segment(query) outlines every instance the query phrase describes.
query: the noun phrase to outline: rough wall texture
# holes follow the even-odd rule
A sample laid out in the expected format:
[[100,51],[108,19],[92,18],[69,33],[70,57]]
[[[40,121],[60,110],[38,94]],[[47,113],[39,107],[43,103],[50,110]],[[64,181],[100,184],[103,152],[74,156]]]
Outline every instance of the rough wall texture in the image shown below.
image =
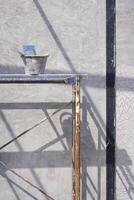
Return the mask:
[[[134,48],[132,44],[134,43],[134,39],[133,35],[134,29],[134,21],[133,23],[134,16],[134,3],[132,0],[126,1],[120,0],[117,4],[117,156],[117,164],[121,160],[123,161],[117,167],[117,199],[121,200],[128,199],[134,199],[134,169],[133,165],[134,159],[134,150],[133,145],[134,137],[133,133],[134,123],[134,79],[134,67],[133,69],[134,61],[133,57],[134,53]],[[126,156],[123,156],[121,152],[122,150],[126,152]]]
[[[24,65],[17,51],[21,48],[22,45],[31,43],[36,45],[37,51],[42,54],[50,53],[45,73],[88,73],[88,79],[82,82],[81,87],[81,200],[105,200],[106,193],[105,166],[105,77],[106,66],[105,53],[105,20],[105,0],[60,0],[56,1],[50,0],[1,0],[0,9],[0,73],[24,73]],[[67,109],[62,111],[44,124],[29,133],[14,143],[5,148],[0,154],[0,159],[7,163],[8,166],[28,179],[58,200],[62,199],[67,200],[71,199],[71,113],[71,109]],[[121,200],[132,199],[133,191],[133,142],[133,93],[132,80],[134,72],[133,67],[133,14],[134,4],[131,0],[126,4],[126,0],[119,0],[117,6],[117,78],[117,87],[118,91],[117,96],[117,141],[118,145],[117,150],[117,199]],[[0,116],[1,120],[0,125],[1,145],[35,123],[54,110],[61,105],[60,103],[68,102],[71,98],[71,86],[35,85],[0,85]],[[19,200],[45,199],[45,197],[4,169],[0,167],[0,199]]]

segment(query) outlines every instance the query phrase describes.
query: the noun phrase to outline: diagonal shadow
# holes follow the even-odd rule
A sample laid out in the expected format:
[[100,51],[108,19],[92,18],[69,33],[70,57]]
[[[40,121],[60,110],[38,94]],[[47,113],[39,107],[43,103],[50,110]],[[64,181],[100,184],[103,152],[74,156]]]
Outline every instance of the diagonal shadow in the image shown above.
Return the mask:
[[7,182],[9,185],[12,191],[15,196],[16,199],[19,200],[20,200],[19,196],[14,188],[13,183],[8,177],[6,174],[5,178],[6,177]]
[[[67,151],[67,148],[64,142],[63,143],[63,138],[62,140],[61,136],[58,131],[51,118],[48,118],[48,120],[53,129],[56,134],[57,138],[61,143],[61,144],[65,151]],[[44,112],[46,117],[50,116],[49,115],[46,109],[43,109]]]
[[[43,21],[47,27],[51,34],[54,40],[62,54],[66,61],[67,61],[68,65],[73,72],[76,73],[77,73],[77,72],[71,60],[66,52],[64,47],[63,47],[62,43],[58,37],[48,18],[41,6],[38,0],[33,0],[33,1],[37,8],[43,20]],[[86,88],[83,85],[82,87],[83,91],[85,94],[94,112],[97,116],[97,120],[101,123],[101,125],[105,130],[105,123],[104,123],[102,118],[101,117],[101,116],[91,98],[88,93]],[[102,135],[104,141],[105,134],[103,134],[103,137]],[[100,185],[99,183],[98,185]]]
[[[69,68],[71,69],[73,73],[77,73],[77,71],[74,66],[70,58],[66,52],[64,47],[63,47],[62,43],[59,38],[51,24],[47,16],[41,6],[38,0],[33,0],[33,1],[37,8],[43,20],[43,21],[47,27],[53,38],[58,47],[62,54],[68,64]],[[88,93],[87,89],[83,86],[81,86],[83,90],[83,91],[85,94],[91,105],[99,120],[105,129],[105,125],[101,117],[101,116],[98,111],[91,98]]]
[[[49,21],[46,15],[41,7],[39,3],[39,1],[35,0],[33,0],[36,5],[36,6],[38,9],[44,21],[51,33],[51,34],[55,40],[55,41],[57,44],[57,45],[62,53],[62,54],[67,62],[69,66],[72,70],[74,72],[76,72],[75,68],[72,62],[66,52],[64,48],[55,31]],[[93,102],[86,89],[83,85],[82,88],[84,92],[88,99],[90,106],[93,110],[96,115],[95,114],[94,119],[96,119],[96,125],[98,124],[100,129],[101,126],[104,127],[102,128],[105,129],[105,125],[96,107]],[[105,139],[105,135],[103,130],[101,130],[101,137],[102,137],[104,141]],[[85,172],[85,176],[88,176],[86,169],[85,168],[84,174]],[[92,199],[94,199],[94,197],[90,194]],[[85,163],[85,167],[84,168],[87,166],[87,163]],[[100,187],[100,183],[98,184],[99,186],[97,187]],[[100,126],[99,121],[101,124],[102,125]],[[91,114],[91,110],[90,108],[90,112]],[[93,113],[92,111],[92,115],[93,117]],[[98,139],[101,140],[101,138]],[[96,117],[97,114],[97,119]],[[90,193],[90,191],[88,192]],[[90,178],[89,179],[90,181]],[[85,184],[86,186],[86,183]]]
[[[87,87],[94,88],[105,89],[105,76],[100,74],[94,75],[96,74],[92,74],[86,71],[81,73],[89,75],[84,79],[82,81],[83,85]],[[117,76],[117,88],[115,89],[122,91],[128,91],[133,92],[134,90],[134,82],[133,78],[127,77],[125,77]],[[24,74],[24,66],[18,66],[20,67],[13,65],[4,65],[0,64],[0,74]],[[72,72],[70,73],[69,72],[64,70],[65,71],[59,70],[54,71],[52,70],[46,69],[45,73],[50,74],[54,74],[52,73],[58,74],[71,74]],[[76,71],[72,71],[74,72],[72,73],[76,73]]]
[[[116,172],[123,186],[124,186],[125,190],[127,193],[130,200],[133,200],[133,198],[131,197],[130,192],[126,184],[126,181],[123,180],[122,176],[121,176],[121,174],[120,174],[120,168],[119,169],[118,168],[116,168]],[[125,180],[127,178],[126,174],[123,173],[123,172],[121,168],[121,172],[124,174]],[[122,167],[121,167],[122,168]],[[128,180],[129,181],[129,180]],[[130,185],[129,185],[130,186]]]
[[47,16],[41,6],[38,0],[33,0],[34,4],[35,4],[38,11],[39,11],[41,18],[42,16],[43,21],[47,27],[51,34],[58,47],[61,52],[63,56],[67,62],[69,66],[72,70],[74,72],[76,72],[75,68],[71,60],[65,50],[62,44],[62,43],[59,38],[50,22]]
[[[130,192],[131,192],[128,188],[126,184],[126,182],[131,189],[134,184],[134,177],[129,167],[130,166],[127,166],[123,165],[123,163],[118,164],[118,157],[116,161],[116,166],[118,166],[118,168],[116,168],[116,172],[124,187],[130,199],[131,200],[134,198],[132,196],[131,198]],[[96,117],[92,111],[90,105],[87,109],[95,123],[95,124],[98,129],[98,135],[100,139],[99,138],[98,143],[100,140],[100,145],[98,146],[102,145],[104,149],[105,147],[104,148],[103,144],[101,140],[106,140],[105,136],[104,131],[99,124],[96,118]],[[124,153],[123,157],[124,161],[124,164],[127,163],[128,163],[127,156],[126,154],[126,157]],[[116,152],[117,151],[120,157],[119,159],[121,159],[122,155],[119,153],[120,151],[117,146],[117,148]],[[124,182],[119,172],[119,169],[123,175],[123,176],[125,180]],[[98,173],[100,173],[100,166],[98,166],[99,170]],[[99,183],[98,184],[100,185],[100,182],[98,178],[98,180]],[[98,186],[99,190],[101,187],[101,185],[100,187]],[[98,200],[101,198],[99,197],[98,199]],[[99,177],[101,175],[97,176]],[[100,194],[100,193],[101,192],[97,193]],[[131,164],[132,166],[132,161]],[[101,195],[97,195],[99,196]],[[133,190],[132,191],[133,193]]]
[[[53,38],[58,47],[67,63],[68,63],[69,68],[71,69],[73,73],[77,73],[77,71],[70,58],[66,52],[62,44],[62,43],[58,37],[48,18],[41,6],[38,0],[33,0],[33,1],[37,8],[43,20],[43,21],[47,27]],[[99,120],[105,129],[105,125],[96,107],[93,102],[93,101],[89,95],[88,91],[87,90],[85,86],[84,88],[83,84],[81,87],[91,105]]]
[[[33,152],[24,152],[21,146],[21,152],[1,152],[0,155],[2,161],[7,162],[8,159],[8,166],[11,168],[30,168],[37,182],[37,175],[34,171],[34,167],[35,168],[53,167],[51,162],[53,162],[55,167],[70,167],[71,165],[70,154],[71,154],[70,150],[71,144],[71,132],[72,131],[67,128],[70,127],[71,117],[70,113],[64,112],[60,117],[60,121],[64,134],[57,137],[54,140]],[[100,178],[101,174],[100,175],[101,167],[106,165],[105,164],[105,150],[98,149],[95,148],[94,142],[91,133],[89,124],[87,118],[87,114],[88,112],[91,116],[98,130],[99,137],[101,135],[102,139],[105,140],[104,133],[104,131],[101,126],[93,112],[91,108],[91,105],[87,102],[86,97],[83,97],[82,104],[81,102],[82,111],[82,115],[81,130],[83,134],[81,136],[81,146],[82,152],[81,150],[82,156],[81,154],[82,161],[81,159],[82,173],[83,173],[81,176],[83,184],[83,188],[82,192],[83,200],[86,200],[86,191],[88,192],[92,199],[94,199],[94,197],[91,190],[90,190],[88,186],[85,188],[86,183],[87,185],[87,178],[92,188],[95,192],[95,194],[97,190],[98,198],[99,200],[100,192],[100,186],[97,189],[88,173],[87,172],[87,167],[92,166],[97,166],[98,168],[98,185],[100,185]],[[66,138],[68,144],[69,150],[54,152],[56,151],[43,151],[47,148],[63,139],[64,138]],[[127,163],[120,159],[117,165],[121,166],[122,165],[130,165],[132,164],[127,154],[124,150],[120,150],[120,154],[122,158],[126,157],[127,155],[128,159]],[[2,118],[8,127],[8,131],[12,131],[12,136],[14,135],[12,129],[7,121],[7,120],[3,113],[2,114]],[[41,188],[41,183],[42,182],[38,181],[38,186],[39,184]],[[89,153],[90,151],[93,155],[94,156],[89,155],[88,151]],[[67,114],[68,118],[63,119]],[[15,162],[16,158],[18,162],[16,164]],[[49,106],[51,107],[50,104],[49,102]],[[14,107],[15,109],[15,104]],[[104,149],[104,145],[103,148]]]
[[[12,138],[16,137],[15,136],[14,132],[7,120],[5,116],[1,110],[0,113],[1,117],[7,128],[9,132],[10,133]],[[28,167],[27,165],[27,169],[29,167],[30,170],[34,178],[38,185],[42,190],[46,192],[45,189],[37,175],[34,169],[32,167],[31,170],[29,165]],[[7,157],[6,160],[4,155],[3,159],[4,157],[5,161],[5,163],[6,163],[9,168],[10,168],[10,167],[7,162],[8,160],[8,162],[13,164],[14,162],[15,164],[16,157],[15,160],[11,160],[13,159],[7,154]],[[17,140],[15,141],[17,146],[19,150],[18,154],[19,153],[23,155],[24,153],[23,148]],[[17,185],[12,181],[11,183],[11,179],[8,178],[8,180],[7,180],[9,184],[17,199],[16,193],[17,194],[15,190],[12,185],[13,182],[17,187]],[[35,196],[31,195],[28,191],[27,193],[29,196],[33,196],[33,197]],[[5,175],[3,176],[7,179],[7,175]],[[5,152],[0,152],[1,155]],[[1,159],[2,161],[2,155],[1,157],[0,155]],[[23,160],[20,160],[20,164],[21,162]],[[30,161],[31,156],[29,159]],[[23,190],[22,190],[23,192],[25,191]],[[3,173],[2,170],[1,172]]]
[[21,190],[22,191],[29,196],[33,198],[31,199],[37,200],[38,200],[38,199],[26,190],[20,186],[20,185],[16,183],[12,180],[6,175],[3,177],[6,177],[6,179],[13,192],[14,193],[17,200],[21,200],[20,199],[15,189],[14,190],[14,186]]
[[[15,136],[14,132],[12,128],[9,124],[8,121],[5,116],[3,112],[0,110],[0,115],[3,122],[5,123],[6,127],[12,138],[16,137]],[[23,150],[21,146],[18,142],[19,141],[15,141],[15,143],[19,150],[22,151]]]

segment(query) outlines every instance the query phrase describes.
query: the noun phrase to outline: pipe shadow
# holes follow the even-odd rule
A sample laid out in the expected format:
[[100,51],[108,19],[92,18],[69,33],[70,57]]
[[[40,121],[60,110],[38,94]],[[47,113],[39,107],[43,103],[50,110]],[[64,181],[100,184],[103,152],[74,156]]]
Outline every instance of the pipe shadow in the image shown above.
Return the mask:
[[[33,198],[34,199],[38,199],[31,194],[31,193],[26,190],[25,190],[20,186],[16,183],[10,179],[9,179],[7,174],[6,174],[8,170],[7,170],[1,166],[0,167],[0,175],[4,177],[7,181],[17,200],[18,198],[18,196],[16,191],[14,187],[12,186],[14,185],[29,196]],[[1,152],[0,153],[0,160],[3,161],[4,161],[9,168],[13,168],[15,167],[11,167],[10,164],[16,165],[17,162],[19,162],[19,160],[16,160],[17,156],[15,159],[14,154],[13,155],[14,159],[12,161],[12,155],[10,158],[10,152],[7,153],[7,159],[4,154],[2,157],[2,154],[6,152]],[[25,163],[26,161],[27,160],[27,167],[25,168],[29,168],[37,184],[42,190],[46,192],[44,187],[41,182],[37,174],[36,173],[35,169],[28,164],[31,159],[31,151],[30,153],[29,162],[26,158],[26,160],[24,159]],[[16,137],[15,136],[15,134],[11,126],[7,120],[6,117],[2,111],[0,109],[0,115],[2,120],[6,126],[8,131],[12,138]],[[19,157],[22,155],[21,159],[23,159],[24,154],[24,150],[22,146],[21,145],[17,139],[15,142],[17,146],[19,151],[17,152],[20,156]],[[22,160],[20,160],[20,162],[21,164]],[[46,199],[48,199],[47,196]],[[17,168],[19,168],[18,166]],[[21,168],[23,168],[22,166]],[[3,157],[3,160],[2,158]]]
[[[95,114],[93,112],[91,104],[86,100],[88,99],[83,95],[81,106],[82,111],[81,132],[81,165],[82,173],[81,171],[82,191],[82,199],[87,200],[87,193],[91,199],[95,199],[95,196],[97,196],[97,199],[100,200],[101,194],[101,167],[106,166],[105,157],[105,147],[103,142],[102,144],[102,140],[105,140],[105,133],[100,123],[97,119]],[[71,167],[71,153],[72,127],[71,129],[72,121],[72,116],[69,112],[65,111],[60,115],[60,119],[59,120],[64,134],[60,135],[51,118],[49,121],[56,135],[55,139],[46,144],[32,152],[25,152],[20,145],[18,141],[16,141],[16,145],[18,146],[19,152],[0,152],[0,157],[1,161],[5,162],[11,168],[29,168],[38,184],[43,190],[43,187],[34,169],[37,168],[42,168],[47,167],[51,168],[56,167],[60,168],[61,167]],[[56,105],[56,109],[66,103],[64,102],[58,104],[58,102],[54,103],[50,103],[46,104],[33,103],[35,104],[30,103],[30,109],[42,109],[47,117],[48,115],[48,109],[55,108]],[[122,149],[118,150],[120,155],[120,159],[118,159],[117,166],[129,167],[132,163],[126,151]],[[87,117],[89,113],[98,131],[98,146],[96,146],[94,140]],[[87,168],[92,166],[98,167],[98,186],[96,186],[88,172]],[[12,128],[9,124],[7,120],[2,111],[0,111],[1,117],[12,137],[16,136]],[[47,151],[47,149],[58,142],[60,142],[63,147],[64,151]],[[17,103],[12,104],[12,109],[15,109],[15,104],[16,104],[16,109],[23,109],[28,108],[29,104]],[[3,109],[6,109],[5,104]],[[88,187],[90,182],[90,188]],[[10,109],[8,106],[7,104],[7,108]],[[124,160],[125,156],[127,159]],[[66,143],[64,142],[66,139]]]
[[[66,52],[64,47],[63,47],[62,43],[59,38],[51,24],[47,16],[41,6],[41,5],[38,0],[33,0],[33,1],[36,6],[37,10],[38,10],[43,21],[45,25],[48,29],[50,33],[58,47],[64,58],[68,64],[69,68],[75,73],[77,73],[77,72],[74,65],[73,64],[70,58]],[[91,109],[90,109],[92,116],[94,111],[95,115],[94,118],[96,118],[96,120],[97,124],[101,124],[101,128],[102,126],[103,128],[100,134],[101,134],[101,138],[99,135],[99,140],[101,140],[105,142],[103,143],[107,142],[105,140],[105,124],[93,101],[89,95],[87,90],[85,86],[82,86],[82,89],[92,108],[93,112],[92,113]],[[133,85],[133,80],[130,81],[132,82],[129,82],[129,88],[127,84],[126,86],[126,90],[127,89],[131,88],[130,85]],[[127,177],[125,176],[124,177],[127,181]],[[118,87],[123,86],[121,86],[122,84],[121,83]],[[117,152],[119,151],[117,147]],[[95,117],[97,114],[97,118]],[[122,174],[124,174],[122,170]],[[97,184],[100,185],[100,184],[101,183]],[[124,84],[124,81],[123,82]],[[132,90],[133,92],[133,89]],[[100,125],[99,126],[100,128]]]
[[21,191],[22,191],[33,199],[36,200],[38,200],[38,198],[37,198],[25,189],[23,188],[18,184],[6,175],[4,173],[4,176],[2,177],[6,178],[7,182],[12,190],[15,196],[15,197],[17,200],[21,200],[21,199],[17,193],[18,192],[14,189],[16,188],[20,190]]
[[0,74],[24,74],[25,73],[24,68],[23,66],[8,65],[4,65],[0,64]]
[[[82,86],[82,89],[86,97],[87,103],[84,99],[85,109],[85,113],[82,120],[82,134],[84,134],[83,139],[81,139],[82,143],[81,142],[82,154],[82,176],[81,174],[83,184],[82,185],[82,199],[87,200],[87,191],[92,199],[96,199],[94,195],[91,191],[87,184],[87,178],[93,190],[98,195],[97,199],[100,200],[101,196],[101,167],[106,165],[105,164],[105,124],[102,118],[88,92],[85,86]],[[57,134],[57,129],[56,131],[56,138],[52,141],[46,145],[35,151],[36,152],[40,151],[41,157],[45,155],[43,158],[43,160],[49,157],[51,158],[51,162],[55,157],[59,158],[54,162],[57,163],[57,167],[71,166],[71,162],[65,163],[65,166],[60,160],[62,155],[65,160],[64,161],[68,159],[69,151],[65,150],[61,155],[57,154],[51,155],[52,152],[43,152],[43,150],[54,144],[59,141],[62,141],[63,138],[66,138],[68,144],[68,148],[70,148],[69,142],[70,140],[69,135],[66,135],[67,128],[65,128],[70,122],[70,117],[68,116],[69,119],[62,120],[61,126],[62,126],[64,133],[61,137]],[[45,24],[48,28],[59,49],[67,62],[71,70],[75,73],[77,72],[71,60],[65,50],[63,46],[44,11],[41,6],[38,0],[33,0]],[[128,184],[132,187],[133,180],[131,180],[133,176],[131,171],[130,171],[129,167],[132,163],[126,151],[125,150],[121,150],[117,148],[117,150],[121,156],[127,158],[125,161],[121,159],[117,160],[117,165],[120,169],[123,176],[126,180]],[[21,156],[26,161],[28,165],[24,166],[22,162],[20,167],[28,167],[32,168],[37,167],[34,163],[40,158],[32,152],[35,155],[31,155],[31,152],[19,152],[12,154],[8,151],[9,155],[7,157],[5,152],[0,153],[0,157],[3,153],[3,159],[16,156],[18,160]],[[87,111],[91,116],[98,130],[98,147],[95,146],[91,132],[88,127],[86,119]],[[92,180],[87,171],[88,166],[98,166],[98,188],[96,188]],[[33,156],[34,164],[33,162],[31,166],[28,162],[29,156]],[[36,106],[29,104],[22,104],[23,109],[29,106]],[[104,84],[100,85],[99,84],[94,87],[105,88]],[[10,108],[15,109],[15,105],[7,104]],[[1,105],[1,110],[3,106],[6,110],[6,105]],[[51,121],[50,123],[55,131],[55,128]],[[36,109],[41,109],[37,107],[43,106],[38,104]],[[102,77],[101,82],[104,81],[105,77]],[[45,167],[45,163],[43,163],[41,167]],[[35,180],[38,177],[34,174]],[[15,167],[13,163],[10,167]],[[20,104],[17,105],[18,109],[21,104]],[[9,131],[13,131],[12,130],[8,128]],[[89,143],[87,145],[86,139]],[[125,165],[125,171],[123,170]],[[40,184],[39,180],[37,184]],[[133,91],[134,86],[131,90]],[[90,83],[88,81],[87,85]],[[48,163],[47,167],[50,165]],[[132,80],[129,82],[132,83]],[[98,75],[96,78],[98,79]],[[125,87],[128,89],[129,87]],[[7,123],[4,124],[8,125]],[[92,154],[91,156],[90,151]],[[16,73],[16,71],[13,72]],[[9,70],[9,69],[4,72]],[[45,111],[46,113],[46,108]],[[85,144],[86,141],[86,146]],[[18,167],[20,166],[15,166]]]
[[[94,88],[105,89],[105,76],[98,74],[97,75],[85,72],[86,71],[81,72],[84,74],[87,74],[87,77],[83,79],[82,80],[82,85],[84,85],[84,87],[89,87]],[[115,79],[117,79],[117,92],[118,90],[123,91],[128,91],[133,92],[134,90],[134,83],[133,78],[127,77],[123,77],[119,76]],[[4,65],[0,64],[0,74],[25,74],[24,70],[24,66],[18,66],[18,67],[14,65]],[[46,69],[45,72],[47,74],[72,74],[67,71],[57,70],[52,70]],[[75,71],[73,71],[73,73],[78,73]]]

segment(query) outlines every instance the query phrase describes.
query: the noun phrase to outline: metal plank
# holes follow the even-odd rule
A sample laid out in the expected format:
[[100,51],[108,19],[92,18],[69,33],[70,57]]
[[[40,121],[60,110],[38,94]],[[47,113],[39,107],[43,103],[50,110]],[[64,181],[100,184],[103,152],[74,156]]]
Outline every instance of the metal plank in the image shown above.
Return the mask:
[[[33,75],[17,74],[1,74],[0,77],[0,83],[3,84],[22,83],[20,84],[29,83],[57,83],[70,84],[74,84],[75,82],[76,76],[78,75],[74,74],[47,74]],[[88,76],[85,74],[81,74],[80,76],[81,78],[86,77]]]
[[12,75],[14,74],[7,75],[9,74],[3,74],[5,75],[0,75],[0,83],[7,83],[5,84],[14,83],[24,83],[22,84],[27,83],[56,83],[73,84],[75,81],[75,75],[43,75],[45,74],[41,75],[22,75],[24,74],[20,75],[18,74]]

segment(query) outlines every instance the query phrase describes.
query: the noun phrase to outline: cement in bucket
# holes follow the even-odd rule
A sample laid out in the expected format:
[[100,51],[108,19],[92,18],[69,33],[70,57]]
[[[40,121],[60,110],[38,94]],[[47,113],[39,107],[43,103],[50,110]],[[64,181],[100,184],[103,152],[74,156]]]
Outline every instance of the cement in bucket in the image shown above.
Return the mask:
[[44,74],[47,60],[48,56],[48,55],[43,56],[35,55],[26,55],[24,56],[25,62],[25,74],[29,75],[33,75]]

